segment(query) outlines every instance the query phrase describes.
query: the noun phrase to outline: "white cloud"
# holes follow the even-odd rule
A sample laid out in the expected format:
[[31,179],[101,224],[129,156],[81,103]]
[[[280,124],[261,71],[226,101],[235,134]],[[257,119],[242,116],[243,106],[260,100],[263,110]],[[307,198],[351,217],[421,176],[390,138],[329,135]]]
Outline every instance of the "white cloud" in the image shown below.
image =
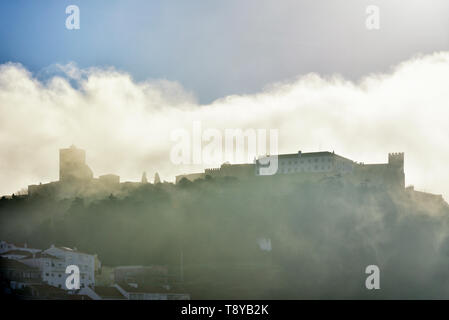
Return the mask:
[[0,194],[11,193],[29,184],[56,180],[58,175],[58,149],[74,144],[87,150],[87,159],[95,174],[117,173],[125,180],[139,180],[143,170],[150,175],[158,171],[163,179],[172,180],[175,174],[197,171],[199,167],[174,166],[170,161],[170,131],[183,127],[190,130],[193,121],[202,121],[203,128],[268,128],[280,129],[280,152],[330,150],[357,161],[370,162],[386,162],[388,152],[402,151],[406,153],[406,182],[420,189],[443,194],[449,199],[449,171],[447,167],[449,160],[449,52],[439,52],[405,61],[386,74],[372,74],[355,84],[338,76],[327,77],[311,74],[299,77],[292,82],[274,84],[257,94],[224,97],[208,105],[198,105],[192,93],[185,91],[179,84],[163,80],[158,81],[136,82],[127,74],[110,69],[93,69],[81,70],[72,64],[61,68],[68,76],[56,76],[44,82],[38,80],[19,64],[5,64],[0,66]]

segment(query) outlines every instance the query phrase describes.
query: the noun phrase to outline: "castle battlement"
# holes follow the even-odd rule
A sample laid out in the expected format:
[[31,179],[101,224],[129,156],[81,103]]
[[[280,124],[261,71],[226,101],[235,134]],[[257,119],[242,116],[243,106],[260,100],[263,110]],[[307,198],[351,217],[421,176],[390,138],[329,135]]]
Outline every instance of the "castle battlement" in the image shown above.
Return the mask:
[[404,152],[391,152],[393,153],[389,153],[389,157],[398,158],[403,158],[404,156]]
[[394,153],[389,153],[388,156],[388,164],[403,167],[404,165],[404,153],[402,152],[398,152]]

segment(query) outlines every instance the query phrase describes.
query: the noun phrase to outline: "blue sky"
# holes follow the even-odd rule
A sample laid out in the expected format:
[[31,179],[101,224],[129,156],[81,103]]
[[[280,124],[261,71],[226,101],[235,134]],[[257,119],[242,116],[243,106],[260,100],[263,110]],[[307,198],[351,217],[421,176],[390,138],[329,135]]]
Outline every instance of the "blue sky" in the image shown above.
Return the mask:
[[[79,1],[51,0],[39,1],[13,0],[0,3],[0,63],[11,61],[21,63],[35,74],[55,63],[75,62],[81,68],[96,66],[111,66],[131,74],[137,81],[161,78],[179,82],[196,95],[200,103],[206,103],[230,94],[253,93],[274,82],[288,80],[309,72],[324,74],[339,73],[350,79],[356,79],[369,73],[387,71],[389,67],[418,53],[424,54],[449,49],[449,0],[434,0],[430,6],[426,1],[381,0],[377,1],[351,0],[283,1],[253,0],[238,1],[172,0],[159,1],[131,0],[99,0]],[[373,3],[380,7],[381,29],[371,33],[365,29],[365,7]],[[78,5],[81,13],[81,30],[67,30],[65,26],[65,8],[72,4]]]

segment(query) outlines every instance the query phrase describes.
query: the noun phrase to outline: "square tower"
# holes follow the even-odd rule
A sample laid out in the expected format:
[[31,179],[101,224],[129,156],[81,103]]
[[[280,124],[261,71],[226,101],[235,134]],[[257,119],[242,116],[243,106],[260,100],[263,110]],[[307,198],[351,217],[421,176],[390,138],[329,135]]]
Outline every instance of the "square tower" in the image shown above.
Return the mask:
[[403,168],[404,166],[404,153],[389,153],[388,158],[388,163],[392,166]]
[[59,158],[60,162],[59,169],[59,181],[82,180],[90,180],[93,178],[93,174],[90,168],[86,165],[85,160],[85,151],[77,148],[73,145],[69,148],[65,149],[60,149]]
[[404,161],[404,153],[389,153],[388,159],[389,175],[389,179],[392,185],[397,186],[401,188],[405,188],[405,184]]

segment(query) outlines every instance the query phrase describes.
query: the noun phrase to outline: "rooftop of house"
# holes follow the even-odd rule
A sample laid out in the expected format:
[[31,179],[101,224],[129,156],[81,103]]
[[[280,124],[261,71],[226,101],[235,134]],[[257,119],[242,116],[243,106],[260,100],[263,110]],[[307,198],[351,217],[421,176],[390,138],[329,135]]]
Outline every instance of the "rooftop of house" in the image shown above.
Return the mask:
[[346,160],[351,161],[353,161],[349,159],[339,155],[334,152],[325,151],[313,152],[304,152],[298,151],[297,153],[283,154],[279,154],[278,157],[280,159],[304,158],[317,157],[335,157]]
[[69,294],[66,290],[48,285],[46,284],[34,284],[30,286],[30,287],[38,297],[40,297],[48,299],[52,299],[77,300],[91,300],[91,298],[85,295],[73,294]]
[[103,298],[108,298],[123,299],[127,299],[122,294],[116,287],[110,286],[95,286],[95,290],[94,290],[96,294]]
[[177,288],[171,287],[169,288],[164,286],[150,285],[144,284],[146,285],[139,285],[136,287],[122,282],[117,284],[119,286],[125,291],[129,293],[143,293],[164,294],[184,294],[186,293],[179,289],[181,288]]
[[1,242],[11,245],[12,245],[18,248],[27,248],[28,246],[26,242],[14,243],[16,242],[10,242],[5,240],[1,240]]
[[79,254],[88,255],[94,256],[95,254],[88,253],[77,250],[77,248],[72,248],[74,249],[67,247],[57,247],[53,245],[48,249],[53,249],[55,248],[61,250],[65,252],[70,252]]
[[0,269],[4,269],[2,270],[8,269],[21,270],[26,271],[30,271],[37,270],[37,268],[32,267],[20,262],[16,260],[0,257]]
[[118,266],[114,267],[114,270],[157,270],[166,271],[168,268],[166,266],[160,265],[151,265],[147,266],[139,265],[126,265],[122,266]]
[[24,250],[16,249],[12,250],[11,250],[4,252],[1,254],[2,256],[7,255],[19,255],[28,256],[32,256],[32,253],[28,251]]
[[25,260],[28,259],[32,259],[30,258],[37,259],[44,258],[56,260],[64,260],[60,258],[50,254],[43,252],[39,252],[33,255],[32,253],[29,257],[25,258]]

